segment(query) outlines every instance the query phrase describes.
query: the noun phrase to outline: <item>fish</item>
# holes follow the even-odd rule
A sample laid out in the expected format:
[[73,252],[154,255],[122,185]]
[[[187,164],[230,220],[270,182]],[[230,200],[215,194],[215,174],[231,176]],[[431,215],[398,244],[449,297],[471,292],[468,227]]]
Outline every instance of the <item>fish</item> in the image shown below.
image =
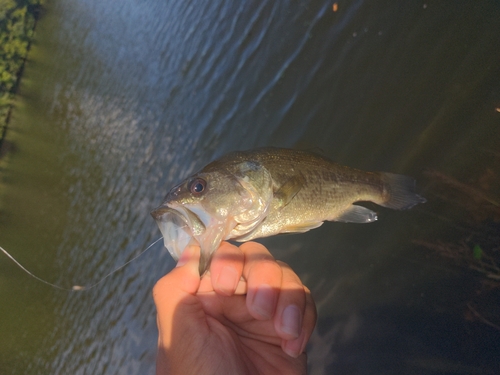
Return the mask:
[[374,211],[355,203],[365,201],[396,210],[408,209],[426,200],[415,192],[415,180],[408,176],[384,172],[367,172],[338,164],[318,153],[284,148],[267,147],[252,150],[232,152],[210,163],[171,189],[160,205],[151,212],[163,236],[164,244],[174,259],[178,260],[184,249],[190,245],[201,246],[200,275],[208,269],[212,254],[225,239],[242,242],[284,233],[302,233],[319,227],[326,221],[354,223],[371,223],[378,219]]

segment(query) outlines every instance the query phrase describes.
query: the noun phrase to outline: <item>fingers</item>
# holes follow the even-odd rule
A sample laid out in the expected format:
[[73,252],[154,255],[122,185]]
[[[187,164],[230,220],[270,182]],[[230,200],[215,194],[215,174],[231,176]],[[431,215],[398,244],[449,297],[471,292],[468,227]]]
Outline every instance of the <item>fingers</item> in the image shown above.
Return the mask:
[[276,333],[282,338],[282,349],[290,356],[297,357],[303,352],[315,326],[317,316],[315,304],[308,289],[303,285],[300,279],[288,265],[280,261],[276,261],[265,247],[257,243],[247,242],[240,247],[245,256],[245,263],[243,271],[244,276],[247,281],[247,307],[251,315],[258,320],[272,319]]
[[280,266],[269,252],[263,245],[252,242],[247,242],[239,247],[243,251],[245,258],[245,262],[243,270],[244,277],[247,281],[247,297],[246,302],[249,312],[255,319],[262,320],[272,319],[277,305],[282,282],[282,271]]
[[303,285],[303,289],[305,297],[305,303],[304,314],[302,320],[301,332],[298,338],[289,340],[282,340],[282,348],[284,352],[293,357],[297,357],[304,352],[306,344],[308,342],[316,324],[317,316],[317,312],[315,303],[308,288]]
[[302,328],[302,319],[305,309],[306,299],[303,286],[299,278],[288,265],[282,262],[279,262],[282,268],[283,275],[278,303],[274,320],[275,328],[282,338],[288,340],[296,339],[300,336]]
[[210,273],[211,282],[214,290],[218,293],[223,295],[230,296],[234,294],[240,282],[243,269],[244,259],[243,252],[237,247],[226,242],[223,242],[219,248],[214,254],[211,262]]
[[225,242],[214,254],[211,265],[210,274],[203,278],[199,292],[213,290],[224,296],[247,293],[246,304],[249,314],[256,320],[272,320],[276,333],[282,340],[282,348],[284,352],[293,357],[297,357],[302,354],[316,324],[316,307],[308,289],[302,283],[293,270],[286,264],[276,260],[263,245],[253,242],[247,242],[238,247]]

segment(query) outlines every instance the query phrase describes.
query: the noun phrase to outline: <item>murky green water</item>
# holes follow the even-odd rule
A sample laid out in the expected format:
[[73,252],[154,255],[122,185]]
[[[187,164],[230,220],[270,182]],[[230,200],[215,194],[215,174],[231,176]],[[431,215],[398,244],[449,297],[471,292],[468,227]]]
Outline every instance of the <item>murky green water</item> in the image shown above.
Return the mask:
[[[474,186],[489,169],[493,173],[488,186],[498,187],[500,138],[500,55],[500,4],[494,1],[470,2],[420,2],[358,1],[341,3],[334,13],[331,2],[279,1],[222,2],[162,1],[52,0],[40,22],[7,138],[10,151],[0,162],[0,244],[36,275],[62,285],[91,284],[139,253],[160,234],[149,214],[171,186],[206,162],[229,151],[267,145],[320,149],[337,162],[368,170],[382,170],[415,176],[428,203],[403,213],[379,209],[379,221],[369,225],[329,223],[311,232],[262,240],[278,258],[290,263],[313,292],[318,304],[319,322],[309,347],[310,374],[493,374],[500,371],[500,331],[475,319],[467,319],[467,305],[480,286],[480,274],[438,256],[415,241],[459,241],[471,213],[436,192],[436,178],[423,172],[435,170]],[[156,342],[155,312],[150,293],[153,283],[175,265],[166,251],[159,245],[91,292],[73,293],[55,290],[28,277],[3,255],[0,259],[0,374],[153,374]],[[487,310],[480,310],[492,322],[500,323],[500,295],[488,290]],[[491,216],[483,224],[498,228]],[[480,201],[481,213],[492,208]]]

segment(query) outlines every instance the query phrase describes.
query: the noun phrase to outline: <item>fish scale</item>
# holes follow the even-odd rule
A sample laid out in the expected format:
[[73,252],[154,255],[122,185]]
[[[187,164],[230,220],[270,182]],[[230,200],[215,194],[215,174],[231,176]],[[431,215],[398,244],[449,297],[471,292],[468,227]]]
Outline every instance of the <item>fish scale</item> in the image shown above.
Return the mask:
[[205,272],[210,263],[211,256],[223,240],[233,239],[241,242],[282,233],[300,233],[319,227],[325,221],[336,221],[358,223],[368,223],[377,220],[376,212],[354,203],[362,201],[369,201],[388,208],[400,210],[407,209],[426,200],[415,193],[415,180],[411,177],[383,172],[367,172],[340,165],[314,152],[271,147],[230,153],[210,163],[169,191],[162,204],[151,212],[164,236],[164,245],[177,260],[187,244],[199,245],[201,249],[200,273]]

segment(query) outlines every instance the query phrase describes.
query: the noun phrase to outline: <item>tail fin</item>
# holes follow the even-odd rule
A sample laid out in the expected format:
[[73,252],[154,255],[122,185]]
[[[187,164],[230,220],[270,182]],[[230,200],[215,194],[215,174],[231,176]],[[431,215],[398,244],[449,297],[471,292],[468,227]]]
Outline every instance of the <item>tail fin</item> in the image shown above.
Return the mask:
[[389,173],[381,173],[381,177],[384,187],[384,196],[385,200],[380,205],[393,209],[401,210],[408,209],[420,203],[425,203],[426,199],[415,193],[415,180],[412,178],[407,176]]

